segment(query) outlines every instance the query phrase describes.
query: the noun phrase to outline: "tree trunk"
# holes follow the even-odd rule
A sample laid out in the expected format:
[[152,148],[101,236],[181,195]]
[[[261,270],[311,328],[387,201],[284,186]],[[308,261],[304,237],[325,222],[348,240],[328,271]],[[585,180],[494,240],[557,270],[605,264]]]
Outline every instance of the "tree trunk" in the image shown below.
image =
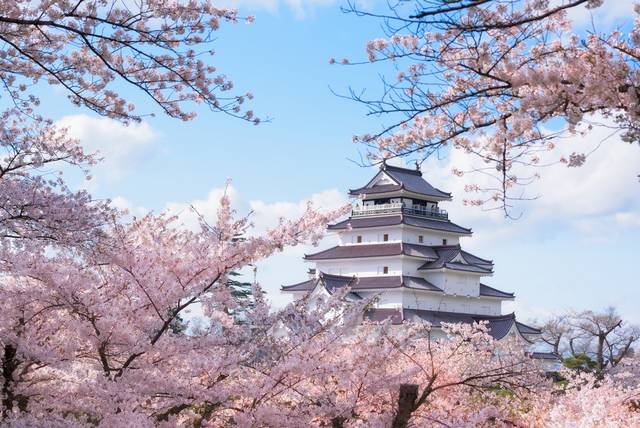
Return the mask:
[[2,419],[6,418],[11,410],[12,410],[15,399],[13,391],[13,374],[16,368],[17,364],[15,359],[17,350],[16,348],[10,345],[5,345],[3,350],[2,367]]
[[344,424],[346,420],[346,418],[341,416],[338,416],[331,419],[331,427],[334,428],[344,428]]
[[392,423],[392,428],[406,428],[416,406],[416,401],[418,397],[419,386],[415,384],[401,384],[398,399],[398,407]]
[[598,337],[597,348],[596,352],[597,364],[597,372],[600,373],[604,370],[604,344],[606,337],[606,335],[600,334]]

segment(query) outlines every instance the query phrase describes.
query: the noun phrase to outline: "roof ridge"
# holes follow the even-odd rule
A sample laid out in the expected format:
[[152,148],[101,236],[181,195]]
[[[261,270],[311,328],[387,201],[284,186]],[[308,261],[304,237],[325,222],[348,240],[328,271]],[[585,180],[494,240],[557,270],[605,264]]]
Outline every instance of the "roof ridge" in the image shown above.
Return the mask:
[[320,270],[319,275],[322,277],[326,276],[330,277],[345,278],[354,278],[357,276],[353,275],[352,276],[346,275],[342,275],[332,274],[321,271]]
[[515,298],[515,292],[507,292],[487,285],[480,282],[479,287],[479,296],[493,297],[502,298],[506,298],[511,299]]
[[485,262],[493,264],[493,260],[487,259],[485,259],[460,248],[461,253],[464,253],[476,258]]
[[[533,330],[536,330],[541,332],[542,334],[542,329],[535,327],[533,327],[531,326],[516,320],[516,323],[524,326]],[[515,314],[514,312],[514,316],[515,318]]]
[[381,169],[381,170],[385,171],[387,170],[403,172],[410,173],[414,175],[422,176],[422,172],[418,169],[413,168],[415,169],[406,168],[398,166],[386,164],[386,162],[383,162]]
[[457,248],[461,250],[462,252],[461,245],[459,244],[453,244],[451,245],[436,245],[432,246],[433,248],[442,249],[452,249]]
[[471,314],[471,316],[474,320],[479,321],[484,321],[482,320],[491,321],[504,321],[511,320],[515,322],[516,321],[515,312],[512,312],[512,313],[500,315],[489,315],[475,314]]
[[314,260],[323,259],[328,260],[333,259],[375,257],[384,257],[395,256],[403,254],[404,250],[401,243],[397,242],[383,242],[381,243],[353,244],[341,245],[337,245],[325,250],[316,253],[303,255],[305,260]]
[[308,257],[306,256],[322,254],[323,253],[338,247],[341,245],[335,245],[335,246],[328,248],[324,250],[322,250],[316,253],[308,254],[304,253],[304,258]]
[[294,284],[288,285],[281,285],[281,290],[285,290],[293,287],[302,285],[308,283],[313,282],[317,283],[317,282],[319,278],[312,278],[305,281],[302,281]]
[[491,286],[481,283],[480,284],[480,285],[486,287],[495,291],[496,291],[507,294],[515,294],[512,292],[506,292]]
[[464,264],[464,263],[448,261],[443,263],[443,267],[449,269],[461,271],[466,271],[462,268],[458,269],[454,268],[456,267],[449,266],[452,265],[469,266],[471,268],[480,269],[481,271],[480,272],[476,271],[472,271],[466,270],[470,272],[482,273],[493,274],[493,269],[484,268],[484,267],[478,265],[472,264]]

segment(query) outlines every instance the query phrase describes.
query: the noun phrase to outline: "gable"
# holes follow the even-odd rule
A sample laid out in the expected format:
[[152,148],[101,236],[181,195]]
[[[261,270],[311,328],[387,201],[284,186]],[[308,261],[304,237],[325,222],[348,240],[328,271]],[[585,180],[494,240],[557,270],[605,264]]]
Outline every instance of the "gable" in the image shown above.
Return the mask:
[[395,179],[383,171],[379,171],[373,179],[368,183],[366,187],[370,188],[374,186],[391,185],[395,185],[399,184]]
[[502,340],[510,338],[511,339],[516,339],[519,341],[526,343],[532,343],[532,341],[525,337],[522,333],[518,328],[517,324],[514,319],[513,323],[506,334],[502,337],[496,340]]
[[466,259],[465,260],[461,253],[458,253],[454,258],[449,261],[452,262],[453,262],[465,264],[469,264]]
[[309,297],[310,301],[312,301],[318,299],[324,299],[329,298],[330,294],[326,288],[322,283],[322,281],[318,281],[316,286],[310,293]]

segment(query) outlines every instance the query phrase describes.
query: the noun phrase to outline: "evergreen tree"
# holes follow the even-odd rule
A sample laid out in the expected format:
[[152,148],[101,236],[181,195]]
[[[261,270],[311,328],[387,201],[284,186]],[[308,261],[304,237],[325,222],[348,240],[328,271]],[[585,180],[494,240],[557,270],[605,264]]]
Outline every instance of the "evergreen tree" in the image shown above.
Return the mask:
[[[253,282],[251,282],[244,280],[244,274],[237,271],[231,271],[228,273],[227,284],[231,291],[232,295],[235,299],[237,304],[236,308],[232,309],[228,309],[228,313],[234,315],[237,323],[244,323],[246,312],[252,310],[255,306],[255,298],[253,294],[252,286],[255,282],[255,276],[258,268],[254,265],[249,265],[252,269],[254,275]],[[246,239],[241,235],[235,235],[234,242],[243,241]]]

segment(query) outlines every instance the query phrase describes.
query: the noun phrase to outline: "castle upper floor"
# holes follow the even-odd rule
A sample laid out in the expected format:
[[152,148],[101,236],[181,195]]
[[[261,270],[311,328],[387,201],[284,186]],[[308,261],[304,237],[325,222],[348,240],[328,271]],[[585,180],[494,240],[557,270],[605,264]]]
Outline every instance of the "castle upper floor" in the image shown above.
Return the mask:
[[365,186],[355,189],[351,189],[349,194],[354,197],[358,197],[366,201],[376,201],[380,202],[386,199],[400,199],[404,202],[411,200],[413,205],[427,205],[427,203],[434,205],[441,201],[450,201],[452,197],[451,193],[445,192],[434,187],[423,178],[421,172],[418,168],[414,169],[403,168],[389,165],[383,162],[379,171]]

